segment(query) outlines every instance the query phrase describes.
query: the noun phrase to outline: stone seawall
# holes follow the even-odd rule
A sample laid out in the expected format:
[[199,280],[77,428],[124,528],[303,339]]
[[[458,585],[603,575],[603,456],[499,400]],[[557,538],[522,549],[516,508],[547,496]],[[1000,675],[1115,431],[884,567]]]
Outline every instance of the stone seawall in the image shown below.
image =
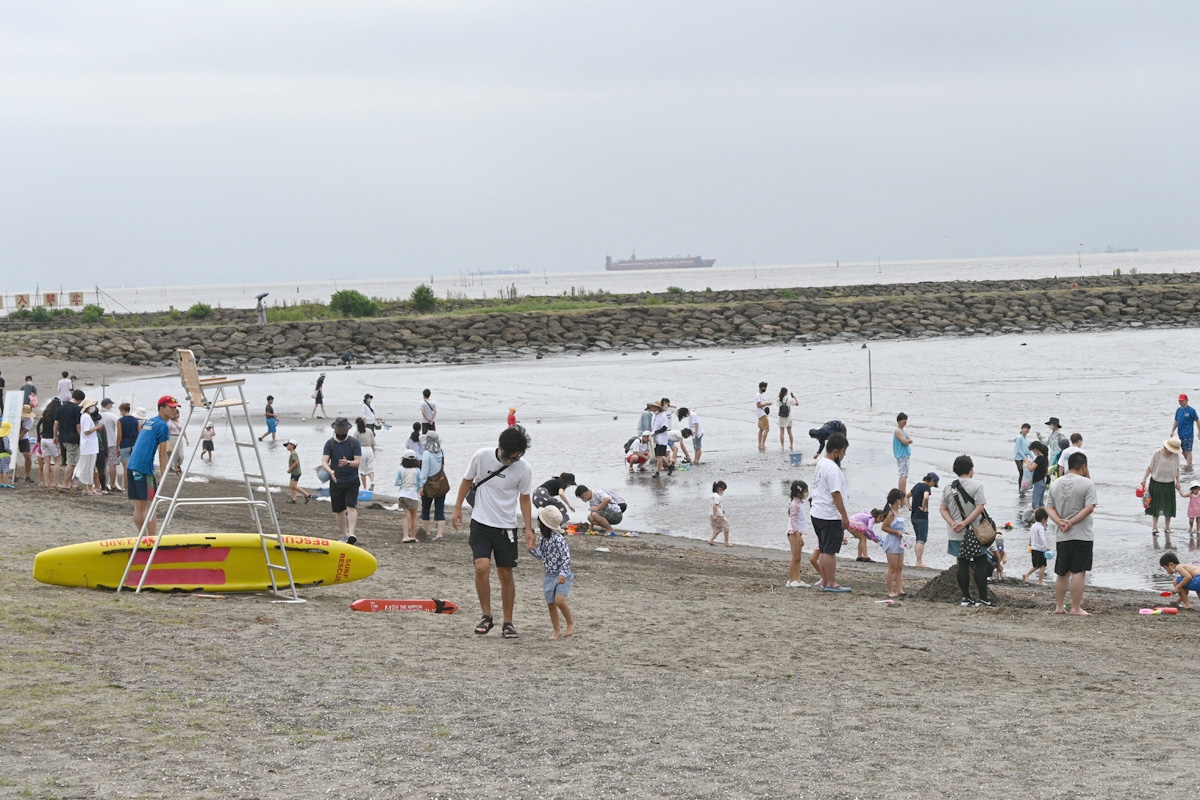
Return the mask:
[[171,364],[175,348],[192,348],[208,368],[290,368],[331,363],[350,351],[361,364],[413,361],[454,361],[574,351],[746,345],[799,341],[809,342],[982,335],[1028,331],[1104,330],[1131,327],[1190,327],[1200,319],[1200,275],[1119,276],[1065,280],[963,282],[631,295],[608,300],[601,308],[560,311],[455,313],[268,324],[229,324],[140,327],[105,326],[0,332],[0,346],[14,356],[146,365]]

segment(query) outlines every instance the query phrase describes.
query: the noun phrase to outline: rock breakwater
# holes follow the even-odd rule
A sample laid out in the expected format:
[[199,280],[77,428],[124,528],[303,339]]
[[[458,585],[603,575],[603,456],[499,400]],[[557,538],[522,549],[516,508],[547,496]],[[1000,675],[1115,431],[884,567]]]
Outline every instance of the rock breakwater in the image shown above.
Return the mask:
[[349,351],[360,364],[510,358],[546,353],[807,342],[988,335],[1026,331],[1080,331],[1138,327],[1194,327],[1200,310],[1200,275],[1144,275],[1066,280],[958,282],[711,292],[693,292],[612,296],[599,307],[557,311],[503,312],[503,305],[451,313],[277,323],[261,327],[252,323],[139,327],[118,325],[0,332],[0,345],[13,356],[144,365],[172,365],[175,348],[192,348],[206,368],[275,369],[322,365],[336,362]]

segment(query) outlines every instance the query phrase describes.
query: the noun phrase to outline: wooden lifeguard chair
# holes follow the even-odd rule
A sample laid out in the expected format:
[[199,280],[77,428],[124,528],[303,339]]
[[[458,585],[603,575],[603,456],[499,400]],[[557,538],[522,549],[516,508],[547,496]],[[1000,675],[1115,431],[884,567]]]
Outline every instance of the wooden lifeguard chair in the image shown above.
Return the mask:
[[[202,446],[202,439],[196,436],[171,496],[156,493],[139,534],[139,543],[145,535],[147,526],[155,517],[160,504],[167,502],[168,506],[138,581],[135,593],[141,592],[162,539],[180,506],[227,505],[242,505],[247,507],[261,540],[265,565],[273,593],[288,602],[304,603],[297,593],[257,438],[254,431],[251,412],[244,395],[244,379],[223,377],[199,377],[194,353],[189,349],[178,349],[176,355],[181,382],[190,406],[182,429],[187,430],[193,416],[203,408],[202,430],[206,428],[215,412],[224,411],[229,429],[234,433],[234,443],[245,488],[245,496],[185,498],[181,496],[185,481]],[[184,448],[176,446],[164,467],[164,475],[178,463],[183,462]],[[141,548],[135,546],[116,590],[121,591]],[[239,424],[248,434],[248,440],[238,439]],[[253,461],[247,459],[246,450],[253,450]],[[260,488],[263,495],[261,499],[255,495]],[[207,390],[214,394],[210,400]]]

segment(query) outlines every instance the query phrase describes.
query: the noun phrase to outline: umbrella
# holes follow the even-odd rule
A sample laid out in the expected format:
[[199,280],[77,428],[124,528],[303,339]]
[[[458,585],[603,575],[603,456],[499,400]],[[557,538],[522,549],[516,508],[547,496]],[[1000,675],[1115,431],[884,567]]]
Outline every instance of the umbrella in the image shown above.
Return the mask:
[[256,300],[261,300],[265,297],[268,296],[269,292],[265,292],[261,293],[256,296]]

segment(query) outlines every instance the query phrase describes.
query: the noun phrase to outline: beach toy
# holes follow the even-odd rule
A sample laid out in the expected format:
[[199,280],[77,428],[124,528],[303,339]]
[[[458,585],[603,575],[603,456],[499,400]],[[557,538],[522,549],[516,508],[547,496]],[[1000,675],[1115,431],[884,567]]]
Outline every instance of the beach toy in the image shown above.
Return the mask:
[[1045,558],[1048,560],[1053,558],[1054,556],[1054,551],[1052,550],[1048,550],[1044,551]]
[[1014,526],[1012,522],[1005,522],[1003,526],[1005,530],[1012,530]]
[[1139,615],[1155,615],[1161,613],[1149,608],[1144,608],[1139,610]]
[[1144,496],[1145,492],[1143,487],[1139,486],[1135,491],[1135,497],[1141,498]]
[[1176,615],[1179,613],[1179,609],[1175,607],[1157,607],[1153,610],[1157,613],[1167,615]]
[[894,604],[894,600],[890,598],[887,599],[875,601],[876,604],[883,604],[890,605]]
[[1167,597],[1171,596],[1174,592],[1167,591],[1163,591],[1158,594],[1162,597]]
[[804,461],[804,455],[801,453],[790,453],[789,455],[790,463],[793,465],[801,465]]

